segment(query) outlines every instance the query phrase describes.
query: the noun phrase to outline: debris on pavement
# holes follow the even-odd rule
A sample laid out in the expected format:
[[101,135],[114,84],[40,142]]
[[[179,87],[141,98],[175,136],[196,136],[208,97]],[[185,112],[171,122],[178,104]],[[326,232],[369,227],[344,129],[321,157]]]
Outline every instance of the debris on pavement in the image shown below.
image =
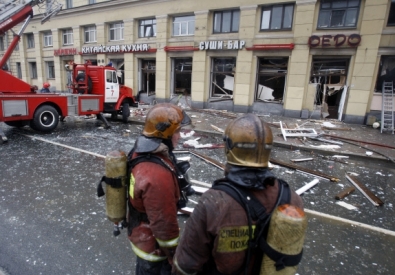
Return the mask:
[[336,204],[344,207],[349,210],[355,210],[358,208],[354,206],[343,201],[339,201],[337,202],[336,203]]
[[295,192],[299,195],[303,194],[303,193],[313,187],[317,184],[318,184],[319,181],[316,177],[315,179],[305,185],[297,190]]
[[346,189],[341,192],[335,196],[336,201],[337,200],[341,200],[348,196],[350,194],[354,192],[355,190],[355,188],[354,187],[350,187]]
[[358,180],[355,176],[348,174],[346,174],[346,178],[365,196],[373,205],[377,206],[381,206],[385,203],[384,202],[374,195],[373,192],[368,189],[365,185],[358,181]]

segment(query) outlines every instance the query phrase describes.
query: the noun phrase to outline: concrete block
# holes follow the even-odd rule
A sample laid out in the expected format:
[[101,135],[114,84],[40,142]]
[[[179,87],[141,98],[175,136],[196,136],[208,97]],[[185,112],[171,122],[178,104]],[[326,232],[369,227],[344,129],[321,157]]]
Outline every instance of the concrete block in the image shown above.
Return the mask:
[[309,118],[309,110],[305,109],[304,108],[301,112],[301,118],[305,119]]
[[371,126],[372,126],[375,121],[376,123],[376,117],[372,115],[369,115],[367,116],[366,125]]

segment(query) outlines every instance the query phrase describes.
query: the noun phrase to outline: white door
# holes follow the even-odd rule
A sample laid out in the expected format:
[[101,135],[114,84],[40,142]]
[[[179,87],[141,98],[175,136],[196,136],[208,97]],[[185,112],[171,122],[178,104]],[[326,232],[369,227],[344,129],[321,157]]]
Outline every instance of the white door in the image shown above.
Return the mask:
[[105,103],[113,103],[118,101],[119,95],[119,84],[117,78],[116,71],[112,70],[105,70]]

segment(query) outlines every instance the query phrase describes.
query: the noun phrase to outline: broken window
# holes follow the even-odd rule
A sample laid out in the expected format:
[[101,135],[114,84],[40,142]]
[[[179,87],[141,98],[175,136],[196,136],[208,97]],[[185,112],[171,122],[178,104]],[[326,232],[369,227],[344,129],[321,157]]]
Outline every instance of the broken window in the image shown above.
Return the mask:
[[310,83],[315,83],[317,88],[314,104],[322,106],[322,113],[324,118],[338,118],[344,105],[345,97],[347,91],[346,80],[349,63],[349,58],[331,57],[314,57],[311,69],[311,74]]
[[156,63],[155,59],[140,59],[140,86],[139,84],[140,89],[139,92],[144,92],[148,95],[156,94],[155,93],[156,86],[155,88],[156,80]]
[[395,79],[395,56],[382,56],[380,61],[378,74],[375,88],[375,92],[381,93],[382,92],[382,88],[383,82],[393,82]]
[[231,58],[212,58],[211,75],[211,97],[220,97],[224,98],[225,97],[232,98],[234,86],[234,81],[236,65],[236,58]]
[[176,94],[191,95],[192,70],[192,58],[174,58],[173,61],[173,94]]
[[259,100],[267,102],[277,102],[279,103],[283,101],[286,85],[286,80],[288,61],[288,57],[267,57],[263,58],[258,58],[257,85],[255,95],[255,100]]
[[388,26],[394,26],[395,24],[395,0],[391,0],[391,4],[388,18],[387,25]]
[[113,66],[116,70],[117,77],[118,79],[118,83],[122,85],[126,84],[125,83],[124,66],[124,59],[110,59],[111,64],[112,62],[112,68]]

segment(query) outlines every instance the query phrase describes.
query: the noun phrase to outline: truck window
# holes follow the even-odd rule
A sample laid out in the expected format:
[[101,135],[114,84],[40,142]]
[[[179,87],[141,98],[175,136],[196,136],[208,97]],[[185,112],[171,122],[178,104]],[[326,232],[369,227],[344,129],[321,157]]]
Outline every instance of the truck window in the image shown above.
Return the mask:
[[114,71],[106,71],[106,81],[109,83],[117,83],[117,79],[116,72]]

